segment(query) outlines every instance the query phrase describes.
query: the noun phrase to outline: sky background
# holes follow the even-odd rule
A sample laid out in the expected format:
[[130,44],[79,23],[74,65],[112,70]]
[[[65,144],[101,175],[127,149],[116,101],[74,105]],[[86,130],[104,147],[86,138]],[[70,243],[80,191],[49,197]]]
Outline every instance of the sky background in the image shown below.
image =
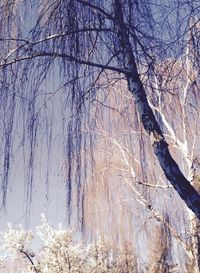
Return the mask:
[[[7,204],[6,208],[2,208],[0,211],[0,230],[4,230],[8,222],[12,223],[15,225],[21,224],[26,228],[32,228],[35,226],[40,224],[41,213],[45,214],[51,224],[56,225],[61,221],[64,225],[66,221],[66,192],[65,188],[66,176],[66,164],[64,159],[65,143],[65,128],[63,127],[63,123],[67,118],[67,108],[63,109],[61,101],[63,99],[60,91],[55,94],[50,94],[57,89],[58,78],[51,74],[47,80],[40,88],[39,92],[47,93],[46,97],[42,96],[39,98],[37,107],[41,112],[41,128],[38,129],[38,135],[35,153],[35,158],[33,182],[32,202],[30,207],[28,205],[28,211],[30,208],[30,213],[26,213],[27,208],[26,204],[27,170],[28,166],[28,155],[29,147],[27,142],[23,148],[19,144],[22,137],[22,129],[19,121],[18,127],[15,128],[15,136],[13,146],[13,152],[11,158],[11,167],[8,187]],[[48,145],[49,141],[51,141],[51,147],[49,150]]]

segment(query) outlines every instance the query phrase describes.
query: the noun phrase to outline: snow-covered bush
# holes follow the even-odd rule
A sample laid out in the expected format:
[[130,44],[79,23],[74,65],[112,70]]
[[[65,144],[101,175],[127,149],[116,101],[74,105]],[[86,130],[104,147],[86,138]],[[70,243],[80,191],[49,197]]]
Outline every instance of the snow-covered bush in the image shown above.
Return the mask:
[[72,231],[68,229],[63,229],[61,224],[57,229],[53,228],[47,221],[44,215],[42,215],[41,224],[40,226],[36,227],[36,236],[38,236],[42,242],[42,247],[38,254],[36,255],[31,248],[31,243],[34,237],[31,230],[25,231],[20,225],[18,229],[14,229],[12,225],[8,224],[7,230],[0,233],[1,239],[1,250],[4,254],[0,259],[0,272],[14,273],[85,273],[107,273],[105,272],[115,273],[130,272],[136,272],[134,269],[136,265],[134,255],[125,251],[121,252],[115,248],[112,244],[104,239],[100,239],[96,242],[90,245],[78,244],[74,242]]

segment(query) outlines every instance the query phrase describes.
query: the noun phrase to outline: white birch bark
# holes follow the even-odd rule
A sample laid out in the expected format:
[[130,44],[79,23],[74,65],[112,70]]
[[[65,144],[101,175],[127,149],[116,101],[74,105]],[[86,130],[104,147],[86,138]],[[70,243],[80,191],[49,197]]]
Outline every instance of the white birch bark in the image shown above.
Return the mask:
[[167,178],[173,186],[177,192],[184,201],[188,207],[195,213],[196,217],[200,219],[200,197],[198,193],[182,173],[178,165],[172,157],[169,150],[168,145],[166,141],[159,125],[155,118],[155,116],[148,102],[146,94],[142,83],[140,79],[130,41],[128,32],[124,21],[122,8],[120,0],[115,0],[115,16],[116,30],[120,41],[124,64],[124,69],[127,71],[126,76],[128,82],[128,86],[129,90],[132,94],[135,100],[140,117],[144,127],[150,136],[155,154],[158,160],[160,165],[164,172]]

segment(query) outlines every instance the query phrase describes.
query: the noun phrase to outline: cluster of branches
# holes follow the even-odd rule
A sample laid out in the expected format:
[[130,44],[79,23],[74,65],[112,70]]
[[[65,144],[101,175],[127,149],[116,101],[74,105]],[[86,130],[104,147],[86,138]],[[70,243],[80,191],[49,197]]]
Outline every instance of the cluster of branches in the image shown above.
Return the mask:
[[[155,1],[114,0],[110,2],[101,0],[88,1],[84,0],[38,1],[12,1],[4,0],[0,5],[0,29],[0,110],[2,118],[0,125],[2,136],[1,151],[2,163],[1,184],[2,206],[6,205],[9,175],[15,153],[22,145],[26,167],[28,167],[26,191],[26,203],[31,202],[34,179],[35,155],[40,135],[39,129],[45,124],[48,152],[51,148],[52,142],[52,113],[49,109],[54,97],[60,95],[63,112],[63,127],[67,137],[66,147],[67,167],[67,211],[70,223],[72,217],[73,205],[77,205],[78,217],[81,223],[82,231],[86,221],[84,213],[85,201],[83,181],[94,174],[95,145],[98,139],[94,133],[82,133],[88,126],[88,121],[92,121],[89,125],[90,132],[99,129],[98,120],[93,116],[92,107],[104,89],[118,96],[113,87],[116,82],[125,81],[123,89],[125,97],[128,85],[130,101],[134,104],[139,120],[131,125],[137,127],[137,123],[141,123],[151,142],[152,148],[164,174],[186,204],[195,214],[198,219],[200,215],[200,199],[197,188],[193,187],[192,183],[198,172],[198,159],[194,153],[194,147],[198,140],[198,133],[193,139],[188,133],[188,128],[186,108],[191,106],[195,111],[195,117],[199,117],[199,106],[188,99],[190,91],[194,93],[194,99],[199,100],[197,94],[199,86],[199,10],[198,1],[165,1],[159,4]],[[122,179],[136,195],[137,201],[157,219],[162,222],[185,249],[189,257],[198,256],[194,252],[197,245],[195,238],[193,249],[188,246],[160,213],[152,207],[151,202],[137,189],[136,184],[158,189],[157,185],[138,179],[133,160],[133,151],[129,151],[124,143],[100,131],[102,138],[109,142],[110,147],[115,147],[122,168],[126,171],[126,175],[120,173]],[[177,93],[183,93],[178,102],[182,116],[183,134],[178,136],[166,113],[167,95],[177,98]],[[177,163],[172,157],[167,144],[177,147],[185,159],[185,170],[176,156]],[[44,83],[48,80],[55,87],[53,91],[46,92]],[[194,127],[198,129],[198,118],[196,118]],[[145,165],[141,165],[140,171],[144,171]],[[140,152],[144,151],[145,144],[140,148]],[[115,162],[115,169],[119,168],[118,162]],[[159,187],[171,188],[168,184]],[[185,82],[185,87],[181,86],[180,81]],[[106,99],[99,102],[104,106]],[[77,200],[73,202],[74,195]]]
[[[199,7],[197,1],[186,2],[182,1],[175,2],[167,1],[159,5],[153,2],[144,1],[140,3],[138,1],[118,0],[113,1],[109,4],[105,1],[86,1],[82,0],[54,1],[34,1],[30,4],[26,1],[15,1],[11,2],[4,0],[0,6],[1,24],[0,42],[1,52],[0,58],[1,112],[3,117],[1,125],[4,136],[4,140],[2,144],[3,169],[2,178],[2,205],[5,205],[6,201],[10,165],[13,152],[12,145],[16,128],[17,114],[22,118],[19,127],[23,127],[21,145],[28,141],[29,151],[27,202],[31,201],[31,195],[33,184],[34,162],[34,150],[36,146],[40,121],[39,116],[41,105],[39,98],[40,90],[43,83],[50,73],[55,73],[59,79],[59,91],[67,91],[66,98],[71,106],[70,114],[72,118],[68,125],[68,143],[67,154],[69,162],[68,167],[68,205],[72,198],[72,178],[76,181],[79,195],[83,165],[80,151],[85,143],[81,134],[82,125],[87,119],[90,114],[90,105],[99,89],[99,78],[102,74],[109,78],[108,71],[114,72],[116,80],[124,78],[135,103],[142,123],[151,140],[153,149],[163,171],[172,185],[186,204],[195,214],[199,219],[200,215],[200,198],[198,193],[181,171],[178,165],[171,156],[166,140],[160,125],[147,98],[147,88],[151,77],[156,74],[156,65],[168,57],[176,58],[188,45],[192,45],[193,61],[197,67],[199,55],[198,50],[199,24],[198,17]],[[198,84],[198,77],[196,77],[194,84]],[[73,156],[77,165],[73,166]],[[28,16],[32,18],[28,24]],[[75,174],[71,171],[74,166]]]

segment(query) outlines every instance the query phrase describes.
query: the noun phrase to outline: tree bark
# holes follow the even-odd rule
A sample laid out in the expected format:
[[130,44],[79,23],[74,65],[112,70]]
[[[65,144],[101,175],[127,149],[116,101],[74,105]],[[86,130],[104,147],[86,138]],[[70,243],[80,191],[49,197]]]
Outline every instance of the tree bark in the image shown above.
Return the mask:
[[123,14],[122,5],[120,0],[115,0],[115,25],[118,36],[120,43],[123,56],[124,67],[125,71],[129,71],[125,75],[128,82],[128,88],[134,97],[141,120],[145,129],[150,136],[154,152],[165,175],[169,181],[186,204],[194,213],[199,220],[200,218],[200,196],[196,190],[192,186],[189,181],[185,178],[178,165],[173,158],[170,153],[168,146],[161,129],[149,104],[147,98],[143,85],[140,79],[139,75],[128,32],[126,25],[124,21]]

